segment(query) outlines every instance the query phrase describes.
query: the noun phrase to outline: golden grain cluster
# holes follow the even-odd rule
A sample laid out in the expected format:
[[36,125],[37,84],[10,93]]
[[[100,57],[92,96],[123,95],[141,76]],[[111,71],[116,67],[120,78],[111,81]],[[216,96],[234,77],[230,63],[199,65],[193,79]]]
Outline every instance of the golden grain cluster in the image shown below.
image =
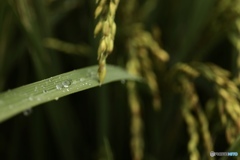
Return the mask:
[[[164,64],[168,61],[169,57],[167,53],[161,48],[150,33],[142,28],[141,25],[136,25],[132,28],[133,32],[129,37],[127,43],[129,54],[127,65],[127,69],[131,74],[144,77],[150,89],[153,98],[152,102],[152,106],[153,106],[155,110],[159,110],[161,105],[160,94],[159,87],[157,81],[157,77],[153,69],[153,63],[150,57],[150,53],[151,54],[156,57],[159,62]],[[143,121],[141,115],[141,109],[140,100],[138,95],[136,86],[135,82],[128,82],[127,86],[128,88],[128,96],[129,104],[132,116],[131,121],[131,147],[132,155],[134,160],[139,160],[143,159],[144,155],[144,150],[143,127]]]
[[[126,68],[131,74],[143,77],[149,88],[152,99],[152,105],[157,112],[161,106],[161,95],[160,88],[162,90],[160,82],[166,83],[171,91],[179,96],[182,101],[179,105],[182,117],[186,124],[189,137],[187,148],[191,160],[200,159],[202,151],[198,148],[202,145],[204,149],[204,153],[208,153],[214,150],[214,144],[212,135],[214,134],[210,127],[211,122],[216,119],[216,114],[219,121],[217,125],[221,124],[222,129],[226,131],[226,140],[231,144],[236,140],[237,136],[240,132],[240,100],[239,96],[240,76],[240,21],[240,3],[236,0],[224,1],[222,0],[217,2],[212,17],[213,21],[209,22],[209,26],[206,30],[206,35],[211,34],[222,33],[218,35],[223,35],[223,31],[229,31],[227,28],[232,25],[227,23],[222,24],[222,19],[225,21],[231,18],[233,23],[232,33],[228,34],[230,39],[236,50],[234,62],[235,64],[233,74],[212,63],[200,62],[178,62],[174,64],[167,64],[170,58],[168,53],[159,45],[159,40],[156,40],[153,34],[143,28],[144,24],[136,20],[133,14],[137,9],[138,2],[135,0],[125,2],[124,13],[128,18],[124,19],[125,27],[122,32],[127,38],[125,43],[128,56]],[[114,19],[116,11],[119,1],[108,0],[101,0],[97,1],[98,6],[95,11],[95,18],[100,18],[93,33],[96,35],[101,33],[101,37],[98,50],[99,71],[98,69],[100,85],[103,81],[106,73],[106,59],[113,49],[116,26]],[[142,111],[136,83],[134,82],[127,82],[128,94],[128,98],[131,114],[131,146],[132,156],[134,160],[139,160],[144,158],[144,139],[143,133],[144,123],[141,115]],[[199,83],[204,83],[208,87],[206,93],[213,92],[207,96],[206,100],[202,102],[201,96],[198,92]],[[159,67],[164,72],[159,73],[155,66]],[[163,79],[159,81],[159,77]]]
[[94,33],[95,36],[101,32],[101,38],[98,49],[98,57],[99,67],[98,72],[100,86],[102,83],[106,75],[106,60],[109,54],[112,53],[114,46],[114,39],[116,31],[116,24],[114,20],[119,1],[120,0],[109,0],[111,1],[105,0],[98,0],[96,1],[97,5],[95,12],[95,18],[99,18],[99,20],[95,28]]

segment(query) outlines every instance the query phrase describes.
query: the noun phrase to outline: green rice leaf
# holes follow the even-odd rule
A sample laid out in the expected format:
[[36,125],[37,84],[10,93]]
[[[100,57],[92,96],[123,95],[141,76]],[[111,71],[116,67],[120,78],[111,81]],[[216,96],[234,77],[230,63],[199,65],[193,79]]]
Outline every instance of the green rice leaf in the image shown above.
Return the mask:
[[[92,66],[72,71],[65,73],[52,77],[36,82],[22,86],[18,88],[7,91],[0,94],[0,122],[1,122],[13,116],[40,104],[42,104],[53,100],[57,100],[62,97],[66,96],[70,94],[78,92],[95,87],[99,87],[99,84],[97,74],[97,70],[98,66]],[[137,80],[138,78],[129,74],[124,70],[116,66],[108,65],[107,68],[107,74],[105,80],[103,84],[109,83],[114,81],[125,80]]]

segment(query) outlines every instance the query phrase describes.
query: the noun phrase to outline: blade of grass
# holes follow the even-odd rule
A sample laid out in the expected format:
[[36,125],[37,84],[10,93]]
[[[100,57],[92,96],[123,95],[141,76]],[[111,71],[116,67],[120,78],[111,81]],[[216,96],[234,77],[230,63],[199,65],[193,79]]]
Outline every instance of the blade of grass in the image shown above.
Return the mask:
[[[85,68],[72,71],[65,73],[43,80],[33,83],[11,90],[5,92],[0,95],[0,122],[1,122],[15,115],[33,107],[40,104],[45,103],[49,101],[56,100],[67,95],[88,89],[99,86],[97,75],[97,66],[91,66]],[[108,73],[104,84],[111,82],[125,79],[132,80],[136,80],[139,78],[130,75],[125,71],[121,68],[110,65],[108,65]]]

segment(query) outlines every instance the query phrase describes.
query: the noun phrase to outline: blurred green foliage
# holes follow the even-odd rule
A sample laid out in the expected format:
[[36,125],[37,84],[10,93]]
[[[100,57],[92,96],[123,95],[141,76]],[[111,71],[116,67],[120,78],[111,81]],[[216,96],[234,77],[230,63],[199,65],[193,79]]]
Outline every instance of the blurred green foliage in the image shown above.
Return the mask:
[[[231,115],[230,108],[234,113],[238,113],[240,105],[238,92],[239,88],[239,62],[240,50],[238,46],[240,31],[237,24],[240,14],[238,0],[185,0],[181,1],[173,0],[121,0],[116,16],[117,32],[113,54],[109,56],[108,63],[124,66],[128,60],[128,51],[126,45],[126,41],[133,31],[135,22],[143,25],[147,31],[154,33],[154,28],[158,28],[156,40],[168,53],[171,58],[164,69],[155,58],[150,56],[158,84],[162,101],[161,111],[154,111],[152,104],[152,97],[147,84],[138,84],[139,103],[141,104],[141,116],[143,121],[144,159],[148,160],[167,159],[194,159],[191,155],[200,155],[196,159],[210,159],[205,142],[209,135],[214,151],[226,151],[233,146],[240,146],[239,141],[233,140],[238,136],[239,128],[237,122],[239,115]],[[29,159],[38,160],[57,159],[61,160],[98,159],[108,159],[125,160],[132,159],[130,144],[130,124],[131,114],[128,103],[127,89],[125,83],[114,83],[68,96],[56,101],[48,103],[36,108],[28,116],[20,115],[0,124],[0,159],[4,160]],[[0,92],[36,81],[71,70],[97,64],[97,39],[94,39],[93,32],[96,23],[94,16],[95,2],[86,0],[0,0]],[[197,96],[198,106],[197,110],[192,110],[190,102],[194,101]],[[196,144],[192,149],[190,143],[196,134],[198,138]],[[195,71],[202,75],[196,79]],[[223,98],[225,94],[229,98],[229,102]],[[219,82],[219,78],[224,82]],[[230,133],[234,133],[232,137]]]

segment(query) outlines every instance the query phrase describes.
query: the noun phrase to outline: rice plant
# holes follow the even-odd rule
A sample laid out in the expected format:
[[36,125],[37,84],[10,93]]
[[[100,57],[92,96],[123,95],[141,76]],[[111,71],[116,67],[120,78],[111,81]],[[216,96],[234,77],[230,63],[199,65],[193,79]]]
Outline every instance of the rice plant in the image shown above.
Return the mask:
[[[181,1],[171,0],[99,0],[95,1],[79,0],[8,0],[0,2],[0,117],[0,159],[8,160],[23,159],[41,160],[45,159],[76,160],[74,159],[143,160],[174,159],[226,159],[230,157],[210,156],[212,152],[235,152],[240,153],[239,143],[240,123],[240,80],[240,2],[236,0],[185,0]],[[34,84],[40,84],[41,92],[48,91],[47,96],[41,97],[37,94],[26,98],[24,95],[32,91],[20,90],[27,86],[34,90]],[[82,89],[77,89],[77,84],[84,84],[78,75],[79,71],[84,71],[85,76],[95,85]],[[9,104],[15,102],[16,107],[21,103],[22,108],[10,113],[5,104],[6,96]],[[54,86],[41,84],[52,79],[56,80]],[[94,70],[94,76],[90,73],[86,75],[89,67]],[[60,80],[55,79],[62,75],[71,76]],[[73,84],[71,95],[66,86]],[[111,65],[120,66],[124,71]],[[141,77],[141,81],[136,81],[136,77]],[[113,83],[105,84],[117,80],[123,80]],[[16,90],[18,94],[10,94]],[[44,100],[38,103],[38,98]],[[25,103],[24,99],[30,103]]]

